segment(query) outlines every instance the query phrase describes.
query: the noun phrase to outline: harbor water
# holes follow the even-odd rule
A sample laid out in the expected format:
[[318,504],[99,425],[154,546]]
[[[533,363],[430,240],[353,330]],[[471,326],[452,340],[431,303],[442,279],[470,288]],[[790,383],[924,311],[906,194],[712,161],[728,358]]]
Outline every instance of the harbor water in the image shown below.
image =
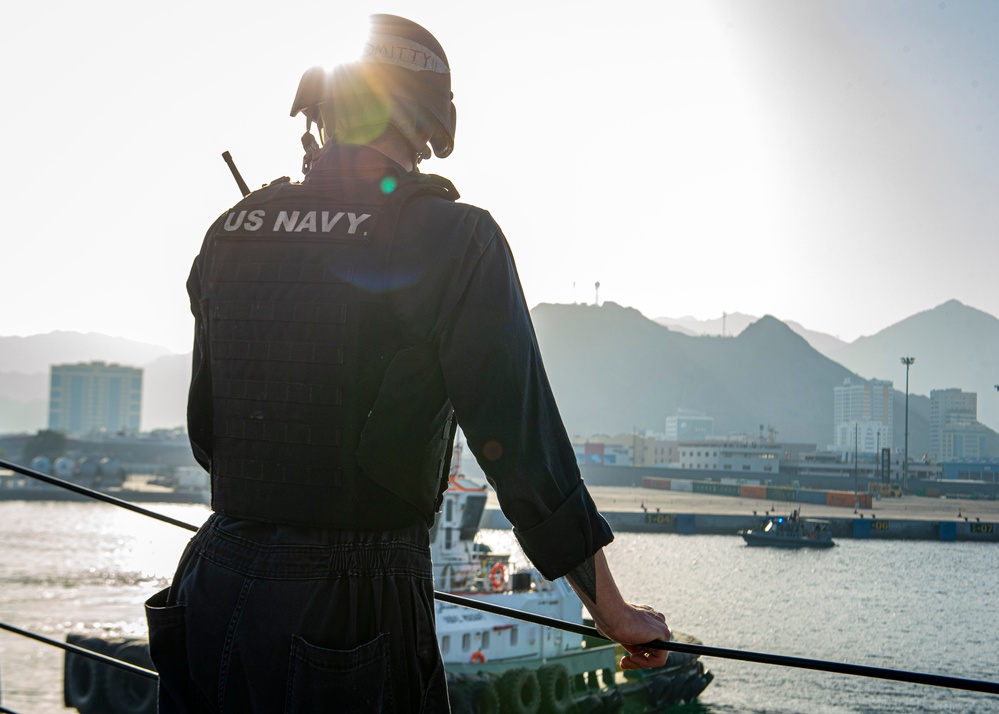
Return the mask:
[[[673,628],[694,635],[707,645],[999,681],[999,547],[993,544],[916,541],[843,541],[828,551],[786,551],[747,547],[739,536],[685,536],[666,534],[620,534],[608,550],[613,569],[627,598],[662,608]],[[4,502],[0,504],[0,621],[63,641],[69,632],[145,637],[142,601],[167,585],[189,532],[105,504]],[[920,712],[963,714],[974,712],[999,714],[999,698],[952,690],[712,658],[704,659],[716,678],[689,712],[716,714],[822,714]],[[0,703],[19,714],[62,714],[62,651],[0,630]],[[200,505],[152,504],[152,509],[197,525],[205,519],[208,510]],[[516,545],[508,532],[483,531],[483,538],[496,550]]]

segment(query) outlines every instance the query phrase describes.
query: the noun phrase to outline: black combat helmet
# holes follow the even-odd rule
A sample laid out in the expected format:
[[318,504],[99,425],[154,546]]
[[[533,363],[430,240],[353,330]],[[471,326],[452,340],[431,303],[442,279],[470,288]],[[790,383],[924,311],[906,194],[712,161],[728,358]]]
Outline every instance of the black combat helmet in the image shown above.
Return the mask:
[[446,158],[453,150],[456,116],[451,89],[450,70],[444,50],[430,32],[415,22],[394,15],[378,14],[372,16],[370,33],[358,61],[340,65],[329,72],[316,66],[303,73],[291,111],[291,117],[303,112],[310,128],[313,121],[318,125],[323,144],[329,141],[363,143],[380,135],[388,124],[395,126],[414,146],[422,159],[431,157],[427,141],[437,157]]

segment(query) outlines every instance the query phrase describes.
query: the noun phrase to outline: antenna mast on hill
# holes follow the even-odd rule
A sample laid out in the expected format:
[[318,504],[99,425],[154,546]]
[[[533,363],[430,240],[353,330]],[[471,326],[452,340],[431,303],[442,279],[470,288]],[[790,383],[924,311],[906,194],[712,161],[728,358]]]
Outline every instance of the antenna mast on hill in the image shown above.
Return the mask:
[[595,283],[595,305],[599,307],[599,292],[600,282],[598,281],[596,282]]

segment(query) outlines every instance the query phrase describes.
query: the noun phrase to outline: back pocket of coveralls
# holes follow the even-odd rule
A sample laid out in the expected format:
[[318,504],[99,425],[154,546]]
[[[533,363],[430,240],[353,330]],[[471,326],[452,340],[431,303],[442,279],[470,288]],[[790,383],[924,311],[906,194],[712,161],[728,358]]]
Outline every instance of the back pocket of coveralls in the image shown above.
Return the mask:
[[373,640],[351,650],[334,650],[315,646],[298,636],[292,638],[287,698],[285,708],[286,714],[321,712],[352,713],[393,712],[390,675],[389,634],[381,634]]
[[157,593],[145,602],[145,607],[149,632],[149,645],[150,655],[156,670],[160,675],[161,699],[165,695],[171,701],[186,701],[189,680],[186,629],[186,607],[182,605],[167,605],[168,588]]

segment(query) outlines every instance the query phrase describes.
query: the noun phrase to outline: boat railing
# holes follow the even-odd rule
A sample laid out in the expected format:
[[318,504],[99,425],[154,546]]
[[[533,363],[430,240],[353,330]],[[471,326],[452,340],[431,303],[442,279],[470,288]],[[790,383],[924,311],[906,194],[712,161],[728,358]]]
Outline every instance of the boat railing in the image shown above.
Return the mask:
[[[655,640],[643,646],[698,656],[711,657],[832,673],[874,678],[922,685],[999,695],[999,682],[893,669],[833,661],[709,646],[687,642]],[[434,595],[436,600],[582,635],[583,637],[607,639],[594,627],[521,611],[486,601],[435,590]],[[5,460],[0,458],[0,467],[154,519],[196,532],[199,527],[124,500]],[[66,643],[61,642],[0,622],[0,629],[69,651],[75,654],[97,660],[144,677],[157,678],[157,673],[121,660]],[[0,705],[0,713],[17,714]]]

